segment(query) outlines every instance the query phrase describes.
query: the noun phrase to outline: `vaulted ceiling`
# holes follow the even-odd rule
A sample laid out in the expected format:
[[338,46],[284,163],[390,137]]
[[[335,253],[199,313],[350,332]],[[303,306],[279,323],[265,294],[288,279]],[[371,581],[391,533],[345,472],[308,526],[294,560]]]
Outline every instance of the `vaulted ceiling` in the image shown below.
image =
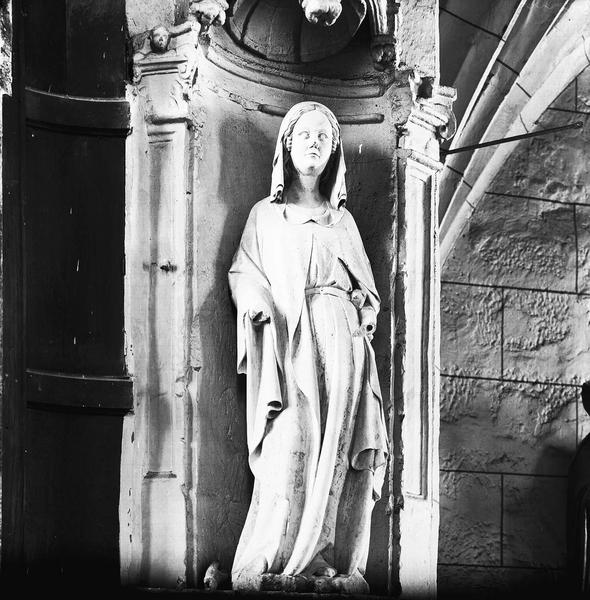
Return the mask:
[[534,131],[539,117],[571,80],[589,64],[590,4],[583,0],[440,0],[440,46],[441,84],[457,88],[457,100],[454,106],[458,122],[458,131],[450,143],[445,144],[441,156],[444,161],[440,190],[441,239],[443,259],[493,178],[518,142],[491,145],[447,155],[444,150],[455,150]]

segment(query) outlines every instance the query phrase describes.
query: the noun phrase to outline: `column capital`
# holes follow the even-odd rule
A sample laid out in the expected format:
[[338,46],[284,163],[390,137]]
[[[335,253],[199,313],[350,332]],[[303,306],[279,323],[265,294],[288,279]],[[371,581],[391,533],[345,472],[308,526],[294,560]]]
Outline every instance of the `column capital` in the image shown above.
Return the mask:
[[201,25],[195,20],[170,29],[159,25],[145,35],[142,46],[133,56],[133,82],[139,95],[144,97],[146,104],[146,120],[153,123],[182,121],[188,118],[188,103],[198,63],[198,41]]
[[406,158],[411,158],[435,171],[441,170],[442,166],[440,159],[440,143],[444,140],[449,139],[454,135],[456,128],[456,119],[452,109],[453,102],[456,98],[456,89],[449,87],[436,85],[431,77],[423,77],[414,72],[408,77],[413,101],[413,106],[408,120],[401,130],[401,143],[402,155]]

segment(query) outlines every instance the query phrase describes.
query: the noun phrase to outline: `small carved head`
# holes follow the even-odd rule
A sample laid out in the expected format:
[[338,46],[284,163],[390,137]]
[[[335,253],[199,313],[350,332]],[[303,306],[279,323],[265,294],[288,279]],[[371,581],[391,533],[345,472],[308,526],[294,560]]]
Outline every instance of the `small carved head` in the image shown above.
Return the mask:
[[150,31],[150,45],[153,52],[159,53],[163,53],[167,51],[170,39],[170,34],[168,30],[163,26],[157,26]]

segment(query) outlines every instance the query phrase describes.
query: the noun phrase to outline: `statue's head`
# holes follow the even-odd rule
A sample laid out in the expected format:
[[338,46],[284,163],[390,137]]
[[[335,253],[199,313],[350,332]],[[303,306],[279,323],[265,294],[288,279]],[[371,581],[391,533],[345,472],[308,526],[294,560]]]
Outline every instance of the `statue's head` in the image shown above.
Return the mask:
[[162,26],[157,26],[150,31],[150,45],[153,52],[159,53],[163,53],[167,51],[168,46],[170,38],[170,34],[166,28]]
[[[326,198],[332,198],[335,190],[338,197],[336,204],[340,205],[345,198],[344,183],[344,164],[343,160],[340,127],[334,113],[325,106],[317,102],[303,102],[295,105],[288,111],[281,124],[273,168],[273,181],[281,180],[281,184],[277,189],[273,182],[273,195],[276,201],[281,201],[283,188],[288,188],[294,177],[301,175],[320,177],[320,191]],[[282,173],[277,172],[282,166]],[[338,183],[338,190],[334,189]]]

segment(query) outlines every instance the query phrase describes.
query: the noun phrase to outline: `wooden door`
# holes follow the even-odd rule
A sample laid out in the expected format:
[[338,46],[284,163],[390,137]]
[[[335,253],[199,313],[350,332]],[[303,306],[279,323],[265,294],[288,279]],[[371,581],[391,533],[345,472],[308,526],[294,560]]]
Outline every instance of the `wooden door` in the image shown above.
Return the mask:
[[117,585],[119,573],[119,474],[123,415],[132,408],[131,382],[126,374],[123,317],[125,190],[125,140],[129,124],[128,104],[124,99],[126,73],[124,4],[123,0],[13,0],[14,62],[13,95],[4,101],[3,328],[4,370],[3,411],[3,484],[2,573],[6,577],[26,575],[28,581],[45,585],[50,582]]

